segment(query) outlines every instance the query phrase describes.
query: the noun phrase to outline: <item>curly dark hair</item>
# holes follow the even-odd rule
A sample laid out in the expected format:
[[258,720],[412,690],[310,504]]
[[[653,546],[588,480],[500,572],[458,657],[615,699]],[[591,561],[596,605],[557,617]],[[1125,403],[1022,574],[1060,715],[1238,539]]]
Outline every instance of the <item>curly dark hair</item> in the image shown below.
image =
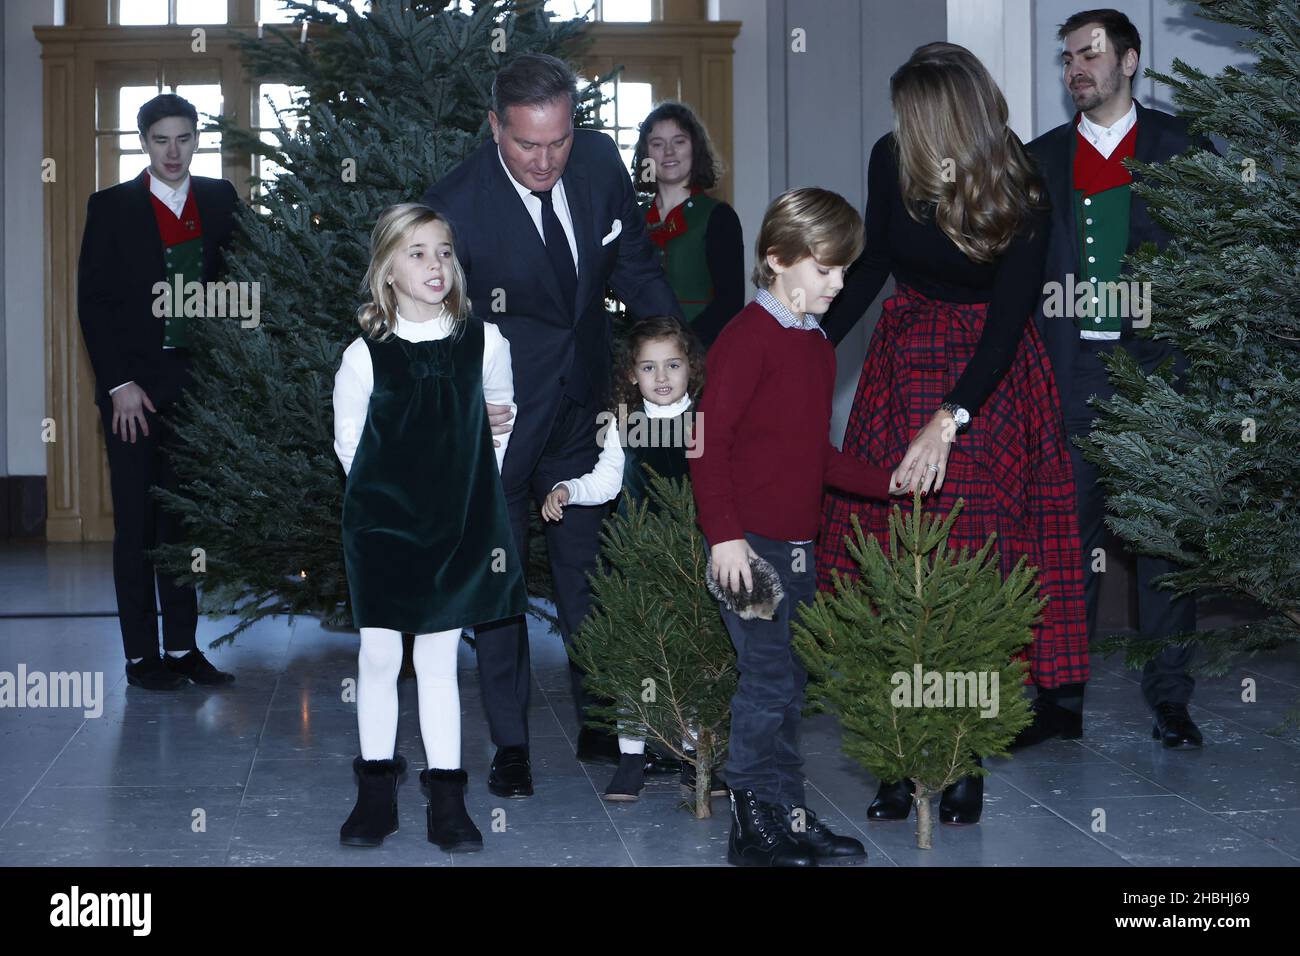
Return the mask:
[[640,125],[638,138],[634,151],[631,171],[635,187],[639,192],[654,194],[657,190],[657,183],[652,179],[648,180],[641,175],[647,156],[647,140],[656,123],[666,120],[673,120],[690,136],[692,147],[692,169],[689,186],[705,190],[714,188],[724,171],[723,164],[716,154],[707,130],[689,107],[677,101],[666,101],[654,108]]
[[642,409],[642,396],[633,378],[637,354],[644,343],[662,339],[675,339],[685,355],[689,368],[687,391],[693,405],[697,403],[704,386],[705,368],[705,349],[694,331],[673,316],[651,316],[636,322],[617,346],[614,364],[614,378],[610,392],[612,399],[612,410],[616,415],[620,404],[626,406],[629,411]]

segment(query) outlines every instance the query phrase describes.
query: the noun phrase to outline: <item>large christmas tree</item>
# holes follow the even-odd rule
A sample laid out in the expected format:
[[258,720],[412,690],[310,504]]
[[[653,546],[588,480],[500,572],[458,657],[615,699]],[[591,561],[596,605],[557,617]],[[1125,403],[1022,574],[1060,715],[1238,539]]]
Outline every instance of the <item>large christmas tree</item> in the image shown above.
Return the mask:
[[[226,122],[219,124],[227,146],[263,155],[285,169],[258,200],[263,208],[241,210],[242,235],[227,256],[229,279],[261,285],[259,322],[209,318],[194,326],[195,382],[178,410],[176,426],[182,444],[174,459],[182,488],[164,502],[183,516],[190,540],[164,551],[168,565],[200,586],[204,611],[238,615],[239,624],[223,641],[267,615],[308,613],[334,625],[351,625],[339,534],[343,475],[333,450],[332,385],[344,348],[360,333],[355,318],[368,258],[369,235],[379,212],[391,204],[416,200],[490,134],[487,116],[493,75],[508,58],[524,52],[545,52],[571,60],[580,47],[580,22],[554,22],[544,13],[540,0],[477,0],[469,13],[449,1],[376,0],[364,11],[347,2],[293,3],[309,26],[304,44],[300,26],[266,29],[264,39],[247,41],[243,52],[251,75],[304,90],[290,111],[298,129],[283,121],[272,146]],[[590,85],[574,123],[594,127],[599,84]]]
[[[1166,369],[1147,377],[1121,349],[1109,367],[1117,395],[1107,403],[1084,453],[1100,466],[1109,491],[1109,526],[1136,550],[1170,559],[1183,567],[1166,580],[1175,591],[1245,598],[1262,611],[1256,621],[1195,634],[1205,671],[1221,674],[1235,655],[1300,640],[1300,485],[1295,477],[1300,451],[1300,45],[1300,4],[1295,0],[1198,0],[1201,16],[1253,32],[1245,46],[1258,60],[1249,72],[1230,67],[1213,77],[1175,59],[1171,75],[1147,72],[1170,87],[1192,130],[1227,142],[1223,157],[1201,149],[1156,165],[1132,164],[1145,180],[1134,188],[1173,240],[1163,252],[1146,247],[1132,258],[1134,280],[1152,283],[1151,327],[1138,333],[1172,341],[1187,357],[1191,366],[1175,390]],[[1162,642],[1139,637],[1122,641],[1136,664],[1158,653]]]
[[975,763],[977,757],[1004,753],[1017,732],[1030,722],[1029,704],[1021,689],[1027,664],[1012,657],[1030,642],[1044,602],[1037,597],[1036,571],[1021,559],[1004,579],[992,535],[978,552],[948,550],[948,534],[963,504],[961,499],[944,518],[924,512],[919,491],[908,516],[893,507],[887,554],[877,539],[866,537],[855,514],[846,547],[861,569],[861,576],[849,581],[834,572],[834,594],[820,593],[795,626],[794,645],[811,676],[806,695],[813,707],[835,713],[841,722],[843,751],[881,781],[913,780],[919,848],[931,849],[931,798],[966,775],[987,773]]

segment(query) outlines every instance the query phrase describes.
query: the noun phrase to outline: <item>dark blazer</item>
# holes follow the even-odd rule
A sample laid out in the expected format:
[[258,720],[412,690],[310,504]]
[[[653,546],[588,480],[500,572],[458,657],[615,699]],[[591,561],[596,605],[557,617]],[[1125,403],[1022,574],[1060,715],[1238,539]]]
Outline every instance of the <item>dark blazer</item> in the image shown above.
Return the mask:
[[[1052,209],[1052,228],[1046,256],[1044,282],[1064,282],[1067,274],[1073,273],[1078,284],[1080,256],[1073,190],[1073,168],[1076,149],[1078,113],[1070,121],[1053,129],[1029,143],[1027,148],[1038,164],[1048,187]],[[1195,146],[1214,150],[1207,139],[1190,137],[1185,119],[1158,110],[1145,108],[1135,100],[1137,115],[1135,158],[1146,163],[1163,162]],[[1044,295],[1036,314],[1036,321],[1050,357],[1063,406],[1068,399],[1072,377],[1073,358],[1080,341],[1077,325],[1068,317],[1047,317],[1043,311]],[[1150,242],[1163,249],[1171,236],[1150,217],[1145,199],[1132,194],[1127,252],[1134,253],[1143,243]],[[1121,318],[1121,336],[1130,350],[1140,352],[1143,366],[1150,368],[1174,352],[1170,342],[1162,340],[1135,340],[1131,317]],[[1141,175],[1134,174],[1134,182],[1141,182]]]
[[[602,132],[577,128],[562,181],[573,221],[578,254],[577,310],[566,309],[541,236],[499,158],[497,144],[490,138],[424,194],[422,202],[447,216],[454,228],[456,253],[464,269],[474,313],[497,325],[510,344],[517,414],[504,467],[507,488],[527,478],[540,458],[562,395],[586,404],[603,404],[611,375],[612,330],[605,304],[606,287],[610,286],[635,317],[669,314],[682,319],[682,311],[651,248],[641,210],[637,207],[629,174],[612,139]],[[609,240],[617,219],[621,231]]]
[[[95,193],[90,197],[78,266],[78,313],[84,339],[96,377],[96,402],[108,402],[108,389],[133,380],[152,396],[151,387],[162,373],[163,321],[153,315],[155,283],[170,280],[165,267],[162,242],[144,171],[134,179]],[[203,233],[203,282],[215,281],[223,269],[222,248],[232,236],[238,195],[229,181],[192,176],[190,188],[194,193]]]

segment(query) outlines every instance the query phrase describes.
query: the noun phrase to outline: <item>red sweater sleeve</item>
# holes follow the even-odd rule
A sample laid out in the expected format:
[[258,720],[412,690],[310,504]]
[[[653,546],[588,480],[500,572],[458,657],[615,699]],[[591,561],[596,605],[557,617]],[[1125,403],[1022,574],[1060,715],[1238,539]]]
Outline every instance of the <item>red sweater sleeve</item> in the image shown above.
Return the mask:
[[744,538],[744,528],[735,504],[735,491],[731,465],[737,429],[746,411],[752,411],[752,400],[762,376],[762,357],[743,335],[734,334],[735,329],[729,326],[706,356],[706,385],[700,405],[700,413],[703,419],[702,454],[691,461],[690,467],[699,524],[710,545]]
[[827,456],[824,468],[824,481],[829,486],[870,498],[887,499],[892,470],[873,465],[839,451],[828,440],[827,445]]

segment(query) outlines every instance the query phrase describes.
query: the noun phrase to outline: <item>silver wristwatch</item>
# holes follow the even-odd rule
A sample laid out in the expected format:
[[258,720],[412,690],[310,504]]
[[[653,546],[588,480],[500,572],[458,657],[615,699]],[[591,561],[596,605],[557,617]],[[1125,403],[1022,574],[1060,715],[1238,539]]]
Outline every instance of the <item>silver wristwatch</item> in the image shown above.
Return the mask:
[[940,409],[948,412],[953,416],[956,426],[958,432],[964,432],[969,425],[971,418],[970,414],[967,409],[953,402],[945,402],[940,405]]

